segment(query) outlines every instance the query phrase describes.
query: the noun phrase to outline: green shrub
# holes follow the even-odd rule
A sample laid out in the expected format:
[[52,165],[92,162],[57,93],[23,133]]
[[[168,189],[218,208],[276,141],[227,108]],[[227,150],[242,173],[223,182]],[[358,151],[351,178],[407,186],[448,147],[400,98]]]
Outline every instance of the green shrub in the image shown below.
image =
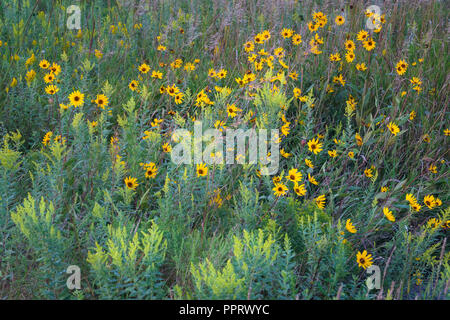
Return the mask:
[[132,237],[133,230],[124,226],[115,228],[110,225],[108,229],[108,239],[104,248],[97,243],[94,251],[89,251],[87,260],[90,265],[92,274],[94,278],[93,282],[95,294],[102,299],[162,299],[166,294],[160,268],[164,262],[167,246],[167,242],[163,239],[163,235],[156,224],[153,223],[151,228],[146,232],[142,231],[140,234],[136,231]]
[[233,236],[233,255],[222,269],[218,269],[208,260],[196,266],[192,264],[191,270],[195,287],[194,299],[294,299],[296,294],[293,255],[289,239],[285,238],[283,247],[277,244],[270,234],[265,234],[263,229],[249,232],[244,230],[242,237]]

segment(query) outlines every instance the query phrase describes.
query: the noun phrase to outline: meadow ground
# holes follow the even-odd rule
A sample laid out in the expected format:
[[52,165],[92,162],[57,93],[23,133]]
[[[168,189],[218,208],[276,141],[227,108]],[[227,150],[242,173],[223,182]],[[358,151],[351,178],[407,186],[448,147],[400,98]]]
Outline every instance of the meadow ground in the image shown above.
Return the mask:
[[[450,215],[448,190],[449,142],[449,71],[448,48],[449,10],[447,1],[411,1],[178,0],[142,1],[10,0],[0,4],[0,299],[447,299],[450,281],[449,246]],[[267,144],[273,147],[259,153],[257,163],[246,162],[255,143],[249,142],[240,150],[233,147],[210,149],[197,163],[183,164],[173,162],[172,153],[182,146],[189,156],[196,156],[196,145],[216,143],[219,138],[195,136],[195,125],[225,133],[228,129],[279,130]],[[279,168],[272,176],[264,173],[263,164],[269,157]],[[228,151],[234,164],[219,162]]]

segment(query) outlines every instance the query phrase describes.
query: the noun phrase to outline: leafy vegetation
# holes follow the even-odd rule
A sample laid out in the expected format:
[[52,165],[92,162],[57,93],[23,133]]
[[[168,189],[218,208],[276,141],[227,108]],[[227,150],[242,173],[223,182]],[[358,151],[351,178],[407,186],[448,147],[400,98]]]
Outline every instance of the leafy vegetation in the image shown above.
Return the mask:
[[[363,1],[296,1],[292,0],[219,1],[193,0],[131,1],[13,0],[0,2],[0,299],[447,299],[450,275],[448,181],[448,7],[444,1],[384,1],[379,12],[368,11]],[[190,137],[198,120],[205,129],[279,129],[280,168],[274,176],[263,175],[260,164],[174,164],[170,152],[183,138],[172,133],[181,128]],[[73,264],[81,269],[81,290],[68,289],[66,269]],[[369,289],[366,283],[371,265],[379,267],[380,287]],[[72,4],[80,8],[80,29],[70,29],[78,10],[67,10]]]

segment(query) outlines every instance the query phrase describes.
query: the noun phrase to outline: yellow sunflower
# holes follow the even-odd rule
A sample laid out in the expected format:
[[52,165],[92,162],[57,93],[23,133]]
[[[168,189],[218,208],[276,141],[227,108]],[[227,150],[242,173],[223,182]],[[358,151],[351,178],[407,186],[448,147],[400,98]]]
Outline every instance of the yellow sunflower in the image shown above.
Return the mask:
[[387,127],[391,133],[395,136],[400,132],[400,129],[399,128],[395,123],[391,122],[387,125]]
[[318,197],[314,199],[318,208],[321,209],[323,209],[325,206],[326,199],[325,195],[322,195],[318,196]]
[[156,163],[151,162],[149,163],[142,164],[143,168],[145,171],[145,177],[149,179],[152,179],[156,177],[158,170],[158,169],[155,164]]
[[56,85],[50,85],[46,87],[45,90],[47,94],[53,95],[60,90],[59,89]]
[[308,144],[309,151],[315,153],[313,154],[317,154],[321,152],[322,150],[322,143],[319,143],[319,140],[315,138],[309,140],[307,144]]
[[138,179],[131,177],[126,177],[124,180],[125,184],[128,189],[135,190],[138,185],[137,180]]
[[407,70],[408,66],[408,62],[407,64],[404,60],[399,60],[399,61],[396,66],[396,71],[399,75],[403,75]]
[[356,259],[359,267],[363,267],[365,269],[373,264],[372,259],[372,255],[367,253],[367,252],[365,249],[362,253],[358,251]]
[[376,42],[371,38],[370,38],[365,41],[363,41],[363,47],[368,51],[369,51],[373,50],[376,46]]
[[305,184],[298,185],[297,182],[294,186],[294,192],[299,196],[305,196],[306,193]]
[[97,95],[95,102],[99,108],[104,109],[106,105],[107,106],[109,102],[108,103],[108,99],[104,94],[101,94]]
[[345,18],[343,16],[339,15],[337,17],[336,15],[335,21],[336,25],[340,26],[341,25],[345,23]]
[[356,233],[357,231],[353,224],[352,225],[351,219],[347,219],[346,224],[346,226],[345,226],[348,232],[352,233]]
[[383,213],[388,220],[392,222],[395,222],[395,218],[392,212],[393,211],[390,211],[388,207],[383,207]]
[[150,67],[146,64],[144,63],[142,64],[138,67],[138,68],[141,73],[144,74],[148,73],[150,71]]
[[84,103],[84,94],[77,90],[77,91],[72,92],[68,97],[71,104],[72,105],[75,107],[79,107],[83,105]]
[[170,144],[169,143],[165,143],[162,147],[163,151],[166,153],[170,153],[172,150],[172,148]]
[[206,176],[208,172],[208,167],[204,164],[197,164],[196,169],[197,177],[199,177]]
[[52,83],[55,79],[55,75],[51,72],[47,74],[44,77],[44,82],[47,83]]
[[288,189],[283,183],[276,183],[274,188],[272,190],[274,191],[274,195],[278,197],[286,194]]
[[286,178],[287,179],[295,183],[300,182],[302,179],[302,173],[300,172],[295,168],[291,169],[290,169]]
[[39,65],[42,69],[46,69],[49,68],[50,64],[47,60],[44,59],[40,61]]
[[137,90],[139,84],[138,81],[134,80],[132,80],[129,85],[129,88],[133,91]]

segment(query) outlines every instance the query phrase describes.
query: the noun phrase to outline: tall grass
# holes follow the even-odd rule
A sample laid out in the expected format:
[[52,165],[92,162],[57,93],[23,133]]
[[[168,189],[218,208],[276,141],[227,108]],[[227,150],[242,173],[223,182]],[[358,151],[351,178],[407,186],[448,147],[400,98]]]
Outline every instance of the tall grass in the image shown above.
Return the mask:
[[[0,299],[56,298],[61,299],[129,298],[150,299],[447,299],[450,271],[447,235],[449,230],[448,187],[448,9],[445,1],[375,1],[386,20],[379,32],[367,29],[365,9],[374,2],[356,1],[291,1],[287,0],[223,1],[190,0],[128,1],[13,0],[0,2],[0,130],[3,144],[0,153]],[[195,165],[175,165],[162,147],[166,143],[174,145],[171,135],[178,128],[193,130],[194,119],[203,121],[205,127],[213,127],[219,119],[228,128],[289,127],[289,133],[282,135],[280,147],[291,156],[280,158],[280,169],[275,177],[261,176],[255,165],[210,165],[206,177],[197,176]],[[357,263],[357,254],[366,250],[381,271],[381,290],[367,290],[368,272]],[[45,59],[62,67],[52,83],[60,89],[55,95],[46,93],[45,75],[50,72],[38,65]],[[280,46],[284,49],[283,66],[276,57],[271,68],[266,61],[260,71],[248,58],[254,53],[262,59],[261,48],[273,57]],[[68,265],[79,265],[82,276],[82,290],[70,291],[66,286]],[[293,167],[302,172],[306,195],[300,197],[285,177]],[[81,30],[67,30],[67,7],[74,4],[81,8]],[[311,33],[308,26],[316,11],[327,15],[327,25]],[[247,53],[243,45],[268,30],[271,38]],[[360,30],[367,30],[377,45],[369,52],[356,37]],[[298,47],[280,34],[287,27],[303,37]],[[344,42],[349,39],[355,41],[355,60],[346,62]],[[82,107],[70,106],[69,95],[78,90],[85,95]],[[161,88],[175,85],[184,94],[181,104]],[[315,155],[308,148],[308,142],[317,137],[324,150]],[[318,46],[322,54],[312,54],[310,42],[316,35],[324,41]],[[152,162],[158,170],[155,177],[147,178],[143,164]],[[272,190],[279,181],[288,187],[287,194],[277,197]],[[232,103],[242,110],[232,119],[225,108]],[[395,67],[401,59],[408,63],[406,74],[398,74]],[[236,80],[252,73],[256,79],[240,87]],[[196,99],[202,90],[214,104],[199,104]],[[228,71],[224,78],[208,76],[210,69]],[[109,102],[103,109],[94,102],[101,93]],[[127,177],[137,178],[138,186],[134,189],[124,185]],[[392,211],[396,221],[389,221],[383,213],[385,207]],[[420,210],[404,199],[412,193]],[[341,61],[330,62],[330,54],[340,53]],[[137,68],[145,63],[151,68],[143,75]],[[414,89],[413,77],[420,78],[420,92]],[[400,128],[394,135],[387,127],[392,122]],[[315,200],[322,195],[326,196],[324,209]],[[137,91],[128,87],[132,79],[139,82]],[[345,23],[337,26],[335,16],[343,15]],[[357,71],[356,63],[365,63],[367,71]],[[356,233],[349,232],[348,218],[356,228]],[[345,86],[334,81],[341,74],[345,80]],[[161,79],[151,76],[153,70],[162,72]],[[308,174],[317,179],[317,185],[308,180]],[[294,88],[302,90],[298,98],[294,94]],[[161,124],[152,125],[155,119],[163,119]],[[36,77],[26,79],[32,69]],[[426,196],[435,198],[427,206]],[[181,58],[179,68],[172,63]],[[350,95],[357,102],[352,108]],[[311,159],[313,169],[304,162]],[[334,149],[338,157],[328,155]],[[288,77],[294,71],[299,77]]]

